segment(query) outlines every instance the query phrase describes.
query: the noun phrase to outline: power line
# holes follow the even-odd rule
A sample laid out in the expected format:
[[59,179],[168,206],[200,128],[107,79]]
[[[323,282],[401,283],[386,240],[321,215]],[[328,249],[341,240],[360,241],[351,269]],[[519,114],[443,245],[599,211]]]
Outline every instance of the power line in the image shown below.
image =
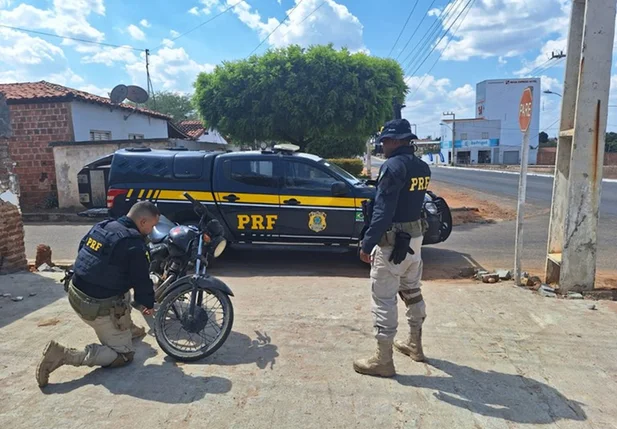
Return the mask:
[[[301,20],[297,25],[301,24],[304,22],[311,16],[321,8],[325,4],[327,0],[323,0],[315,9]],[[285,34],[284,32],[284,36],[288,34],[292,30],[288,30]]]
[[90,40],[58,35],[50,33],[40,31],[32,30],[0,24],[0,27],[22,32],[29,33],[62,39],[91,44],[109,47],[127,49],[144,52],[144,49],[134,47],[127,45],[122,46],[108,43],[94,41]]
[[[456,32],[460,27],[464,21],[469,11],[475,2],[477,0],[468,0],[467,4],[464,7],[459,13],[456,18],[452,21],[450,25],[437,42],[433,46],[431,50],[421,63],[417,66],[412,75],[415,75],[418,71],[439,45],[457,21],[460,19],[461,15],[465,12],[465,16],[459,23],[459,25],[455,31]],[[438,57],[437,63],[441,57],[450,43],[453,39],[453,33],[446,45]]]
[[[245,0],[241,0],[236,3],[230,6],[222,11],[216,15],[194,27],[187,31],[170,40],[173,42],[200,28],[205,25],[219,17],[235,7],[241,3],[245,2]],[[165,45],[165,43],[162,43],[154,49],[158,49]]]
[[402,54],[405,50],[417,32],[428,15],[430,11],[436,0],[433,0],[431,4],[429,6],[426,13],[424,15],[422,19],[418,25],[414,30],[414,31],[399,54],[398,54],[396,58],[398,61],[398,59]]
[[299,0],[296,4],[283,19],[262,41],[249,53],[248,57],[249,57],[267,40],[268,40],[271,35],[279,28],[283,25],[283,24],[295,10],[303,1],[304,0]]
[[418,4],[419,0],[416,0],[416,1],[407,18],[400,32],[389,53],[388,52],[388,56],[389,58],[393,51],[401,37],[408,24],[410,19]]
[[[446,21],[453,16],[455,7],[454,4],[459,5],[458,0],[452,0],[446,6],[447,12],[445,12],[435,20],[424,35],[416,45],[401,62],[403,69],[409,69],[415,62],[417,57],[421,57],[422,53],[430,46],[430,40],[434,38],[439,31],[440,23],[443,23],[444,28],[446,25]],[[419,55],[413,56],[416,51]],[[447,7],[453,5],[449,8]]]
[[[416,88],[412,95],[412,99],[413,98],[428,76],[432,70],[439,61],[447,48],[453,39],[454,37],[451,37],[442,51],[441,51],[439,56],[425,75],[420,83]],[[458,27],[452,34],[452,36],[456,33],[464,21],[471,7],[469,7],[465,16],[460,22]],[[476,0],[469,0],[469,1],[466,7],[470,5],[473,6]],[[417,71],[421,66],[424,62],[415,70]],[[440,43],[438,42],[435,47]],[[427,56],[425,60],[429,58]]]

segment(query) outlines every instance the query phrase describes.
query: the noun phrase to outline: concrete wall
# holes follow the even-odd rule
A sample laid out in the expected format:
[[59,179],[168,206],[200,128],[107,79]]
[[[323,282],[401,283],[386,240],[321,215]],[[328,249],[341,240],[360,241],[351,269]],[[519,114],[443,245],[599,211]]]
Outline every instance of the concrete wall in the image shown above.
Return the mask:
[[167,120],[154,118],[137,112],[132,114],[127,120],[123,118],[131,112],[121,109],[115,108],[112,110],[105,106],[77,101],[71,102],[75,141],[85,141],[90,140],[90,131],[111,131],[112,140],[124,140],[129,138],[129,134],[142,134],[145,139],[168,138]]
[[77,142],[54,146],[53,151],[56,162],[55,166],[56,172],[58,191],[59,208],[74,208],[82,211],[84,208],[80,203],[77,179],[77,175],[82,168],[87,164],[106,155],[111,154],[117,150],[128,147],[151,147],[157,149],[161,149],[169,147],[174,147],[182,145],[182,141],[173,141],[160,139],[152,141],[132,141],[90,142]]
[[[556,157],[556,147],[544,147],[539,149],[538,154],[538,165],[555,165]],[[617,165],[617,153],[605,152],[604,157],[604,165]]]
[[25,252],[24,235],[24,231],[19,204],[18,198],[13,187],[13,183],[10,179],[12,175],[12,161],[9,156],[8,142],[0,138],[0,274],[10,273],[27,269],[27,264]]

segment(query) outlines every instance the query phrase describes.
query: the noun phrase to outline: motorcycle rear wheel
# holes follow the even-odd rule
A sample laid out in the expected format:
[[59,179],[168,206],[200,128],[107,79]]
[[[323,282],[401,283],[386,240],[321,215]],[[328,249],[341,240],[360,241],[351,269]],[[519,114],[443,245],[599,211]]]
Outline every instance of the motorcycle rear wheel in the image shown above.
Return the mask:
[[[208,319],[204,327],[210,325],[219,328],[217,333],[212,342],[206,342],[203,346],[192,350],[181,347],[179,343],[170,338],[169,326],[173,320],[180,325],[179,334],[182,330],[192,340],[195,334],[203,341],[204,337],[198,332],[193,334],[186,330],[182,322],[177,318],[185,313],[179,314],[179,307],[184,307],[187,313],[193,286],[188,284],[170,292],[162,302],[157,312],[155,320],[155,336],[158,344],[165,353],[175,359],[182,362],[190,362],[200,360],[215,353],[223,344],[229,335],[233,326],[234,316],[233,306],[229,296],[218,290],[203,288],[197,288],[204,293],[204,301],[208,302],[205,297],[214,298],[219,302],[223,313],[221,326],[211,323],[211,315],[206,313],[212,309],[196,306],[196,311]],[[176,332],[175,328],[171,331]]]

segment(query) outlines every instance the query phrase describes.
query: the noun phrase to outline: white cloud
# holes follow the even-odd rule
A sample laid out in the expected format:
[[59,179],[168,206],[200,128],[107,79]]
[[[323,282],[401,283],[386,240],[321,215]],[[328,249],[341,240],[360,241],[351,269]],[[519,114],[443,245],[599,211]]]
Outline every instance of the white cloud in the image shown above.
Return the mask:
[[[12,9],[6,9],[0,10],[0,20],[3,24],[37,30],[50,30],[59,36],[79,37],[97,41],[101,41],[105,38],[103,33],[90,25],[87,19],[92,14],[105,15],[105,9],[103,0],[54,0],[52,6],[46,9],[40,9],[30,5],[22,3]],[[65,42],[62,44],[75,44],[72,42]],[[8,2],[6,7],[10,6],[13,2]]]
[[87,92],[93,94],[108,98],[111,91],[111,89],[109,88],[100,88],[95,85],[91,84],[86,84],[88,85],[83,85],[77,88],[79,90]]
[[100,49],[92,55],[85,56],[81,59],[83,63],[89,63],[104,64],[108,66],[112,66],[116,63],[133,63],[139,61],[137,56],[130,46],[126,45],[122,47],[117,48],[107,47]]
[[50,43],[38,37],[33,37],[25,33],[20,32],[3,28],[0,28],[0,63],[4,63],[8,66],[35,65],[41,64],[45,62],[53,62],[59,58],[64,58],[64,53],[61,48]]
[[166,38],[162,40],[162,45],[169,48],[171,48],[176,44],[171,40]]
[[176,38],[181,35],[180,34],[180,33],[174,30],[170,30],[170,34],[172,38]]
[[210,15],[215,9],[223,11],[226,8],[220,0],[199,0],[200,6],[196,6],[190,9],[188,12],[194,15],[198,16],[202,14],[205,15]]
[[198,7],[194,7],[192,8],[188,11],[189,13],[194,15],[199,16],[200,12]]
[[144,19],[143,18],[140,22],[140,25],[145,28],[150,28],[151,26],[151,25],[148,20]]
[[446,78],[439,79],[431,75],[406,77],[406,82],[410,89],[405,103],[407,107],[403,109],[403,116],[412,123],[417,124],[419,137],[425,137],[429,135],[435,138],[440,135],[440,123],[443,117],[443,111],[454,111],[458,118],[469,118],[475,116],[475,87],[469,84],[454,88],[450,80]]
[[[153,83],[157,90],[176,90],[187,91],[191,89],[194,82],[200,72],[209,72],[213,70],[215,66],[208,64],[200,64],[193,60],[183,48],[176,48],[164,47],[154,54],[150,56],[150,72]],[[142,58],[137,62],[127,65],[126,69],[132,81],[144,87],[146,86],[145,61],[142,53]]]
[[[363,26],[359,19],[350,12],[347,7],[332,0],[303,0],[295,0],[296,9],[290,14],[291,8],[285,12],[290,16],[267,41],[270,46],[277,47],[282,47],[292,44],[298,44],[305,47],[311,45],[332,43],[336,48],[347,47],[351,52],[367,51],[363,41]],[[232,10],[240,20],[250,28],[256,31],[260,39],[264,38],[280,24],[279,20],[271,17],[264,21],[259,12],[246,3],[241,3]],[[235,0],[226,0],[227,7],[234,4]]]
[[[464,21],[459,21],[452,26],[452,31],[458,28],[453,39],[447,47],[444,47],[450,38],[446,37],[438,49],[443,50],[443,59],[450,60],[465,61],[471,58],[481,58],[500,57],[505,58],[519,56],[542,46],[547,37],[557,34],[561,40],[567,32],[568,27],[569,5],[567,0],[545,0],[541,1],[523,0],[481,0],[475,2],[467,14]],[[448,28],[455,18],[465,7],[467,0],[455,0],[442,13],[442,28]]]
[[127,30],[129,34],[133,39],[137,40],[142,41],[146,39],[146,35],[145,34],[140,28],[135,25],[132,24],[127,27]]

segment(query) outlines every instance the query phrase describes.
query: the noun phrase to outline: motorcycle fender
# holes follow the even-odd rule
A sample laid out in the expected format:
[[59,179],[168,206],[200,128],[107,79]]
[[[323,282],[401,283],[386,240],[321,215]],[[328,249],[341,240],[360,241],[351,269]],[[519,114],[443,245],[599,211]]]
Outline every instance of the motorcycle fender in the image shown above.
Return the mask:
[[[235,296],[231,290],[224,282],[217,278],[212,276],[200,276],[197,280],[197,282],[200,287],[218,290],[230,296]],[[172,288],[164,295],[166,295],[173,290],[177,288],[191,283],[193,275],[189,275],[179,279],[174,283]]]

